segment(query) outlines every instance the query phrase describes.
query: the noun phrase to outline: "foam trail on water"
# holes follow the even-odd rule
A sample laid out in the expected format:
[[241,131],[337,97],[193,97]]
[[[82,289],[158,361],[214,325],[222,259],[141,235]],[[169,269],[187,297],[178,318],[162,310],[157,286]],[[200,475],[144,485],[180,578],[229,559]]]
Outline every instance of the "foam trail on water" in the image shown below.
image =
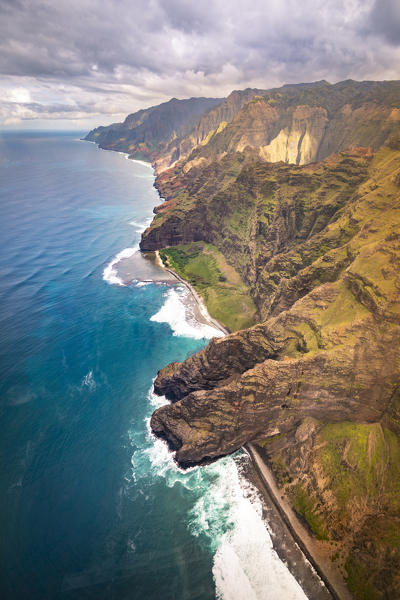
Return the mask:
[[[216,490],[212,490],[210,496],[223,496],[229,503],[229,515],[226,519],[231,525],[227,532],[222,535],[214,557],[213,573],[216,586],[217,598],[223,600],[282,600],[306,600],[306,594],[273,549],[272,541],[262,517],[262,507],[260,498],[256,489],[244,480],[240,480],[238,470],[234,461],[231,459],[223,468],[228,472],[221,475],[222,485],[217,481]],[[212,518],[212,513],[208,515]]]
[[[117,268],[118,263],[122,260],[130,257],[137,251],[139,251],[139,243],[136,247],[132,247],[126,248],[118,253],[110,262],[103,271],[103,280],[107,281],[110,284],[122,286],[126,286],[122,280],[118,275]],[[129,224],[135,227],[137,233],[142,233],[148,226],[151,223],[152,219],[151,217],[143,223],[139,223],[135,221],[130,221]],[[120,155],[125,153],[119,152]]]
[[169,289],[165,294],[166,301],[159,311],[150,318],[151,321],[162,323],[166,323],[171,327],[174,336],[190,337],[197,339],[216,337],[222,337],[224,334],[216,328],[209,325],[203,324],[197,321],[187,305],[184,302],[190,292],[185,288],[179,287]]
[[103,280],[109,282],[107,283],[122,286],[126,285],[122,281],[118,276],[116,266],[122,259],[127,258],[133,255],[137,250],[137,248],[129,247],[119,252],[110,262],[105,268],[103,272]]
[[165,443],[152,435],[149,424],[151,411],[169,402],[163,397],[158,397],[151,389],[148,394],[149,415],[146,419],[148,445],[135,453],[133,459],[135,479],[149,476],[162,478],[168,488],[180,484],[193,499],[192,509],[184,516],[190,533],[199,539],[199,543],[205,544],[213,556],[213,572],[217,600],[307,600],[303,590],[273,549],[271,538],[262,517],[262,503],[257,489],[240,475],[240,460],[248,461],[247,456],[225,457],[210,465],[183,470],[174,462],[172,454]]
[[[133,162],[140,164],[149,168],[152,170],[153,170],[153,167],[151,163],[149,162],[144,161],[137,159],[129,159]],[[126,158],[129,158],[129,155],[126,155]]]
[[129,225],[135,227],[135,231],[138,233],[141,233],[145,231],[145,230],[150,224],[152,220],[151,218],[149,219],[143,223],[140,223],[133,220],[131,221],[129,221]]

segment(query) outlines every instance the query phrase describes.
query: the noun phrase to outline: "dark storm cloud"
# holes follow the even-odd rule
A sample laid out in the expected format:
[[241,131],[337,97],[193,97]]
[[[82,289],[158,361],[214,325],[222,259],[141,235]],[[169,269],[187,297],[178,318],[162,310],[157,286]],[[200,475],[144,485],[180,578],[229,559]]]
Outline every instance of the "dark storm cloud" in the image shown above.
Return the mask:
[[371,12],[370,25],[371,30],[380,34],[387,40],[394,45],[400,44],[400,4],[399,0],[376,0],[375,4]]
[[[250,4],[242,0],[136,0],[71,0],[64,2],[49,0],[0,0],[0,71],[3,81],[3,104],[1,113],[4,118],[16,119],[58,114],[81,115],[121,114],[145,105],[163,101],[172,96],[208,95],[217,96],[229,93],[231,89],[249,86],[270,87],[288,82],[310,81],[323,78],[333,81],[348,78],[398,78],[399,52],[399,0],[393,0],[287,0],[253,0]],[[24,94],[23,89],[31,94],[28,102],[18,101]],[[66,107],[65,111],[59,111],[60,103]]]

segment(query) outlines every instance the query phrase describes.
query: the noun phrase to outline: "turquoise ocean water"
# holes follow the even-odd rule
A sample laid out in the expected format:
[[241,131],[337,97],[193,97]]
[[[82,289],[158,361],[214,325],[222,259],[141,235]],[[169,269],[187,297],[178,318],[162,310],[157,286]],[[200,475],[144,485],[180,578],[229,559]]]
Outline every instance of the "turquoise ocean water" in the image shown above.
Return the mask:
[[[183,473],[176,467],[164,443],[151,437],[148,424],[153,409],[165,401],[151,394],[152,382],[158,369],[173,360],[181,360],[203,346],[215,331],[195,323],[182,302],[185,291],[177,285],[136,282],[120,286],[116,257],[132,255],[158,201],[150,167],[78,140],[78,134],[0,133],[0,455],[1,459],[0,494],[0,597],[4,599],[79,599],[203,600],[217,598],[228,600],[296,600],[306,597],[272,549],[271,539],[260,515],[260,500],[255,490],[240,477],[240,462],[248,459],[241,455]],[[138,279],[149,269],[137,259]]]

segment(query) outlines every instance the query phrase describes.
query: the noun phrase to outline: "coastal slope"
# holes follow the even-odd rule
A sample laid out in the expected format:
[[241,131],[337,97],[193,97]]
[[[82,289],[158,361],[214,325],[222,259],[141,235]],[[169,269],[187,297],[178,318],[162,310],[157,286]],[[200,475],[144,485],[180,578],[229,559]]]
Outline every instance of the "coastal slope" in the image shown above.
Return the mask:
[[222,102],[222,98],[193,98],[181,100],[173,98],[169,101],[128,115],[123,123],[117,123],[107,126],[101,126],[89,132],[84,140],[96,142],[100,148],[125,152],[137,159],[153,160],[167,144],[179,134],[181,136],[192,130],[194,125],[202,115]]
[[[171,245],[176,231],[184,243],[165,250],[166,254],[191,247],[190,239],[201,237],[223,254],[248,285],[249,294],[258,311],[259,324],[213,341],[203,350],[181,363],[173,363],[160,371],[155,382],[155,392],[165,395],[173,402],[155,411],[151,420],[152,431],[167,440],[176,453],[176,460],[183,466],[202,463],[232,452],[250,441],[257,444],[292,504],[317,537],[335,544],[331,559],[336,560],[357,598],[384,598],[388,590],[395,596],[399,594],[400,536],[400,279],[400,148],[395,144],[372,153],[364,148],[340,153],[322,162],[304,167],[246,161],[227,187],[220,178],[214,178],[215,195],[209,194],[209,167],[204,178],[205,192],[198,181],[191,192],[185,185],[185,202],[160,214],[143,237],[142,246]],[[241,211],[235,203],[241,199]]]
[[[357,82],[349,80],[332,85],[325,81],[267,90],[235,92],[191,122],[178,134],[164,138],[147,156],[156,168],[156,185],[163,202],[154,209],[155,217],[141,238],[142,251],[159,251],[162,262],[197,289],[212,316],[232,332],[222,339],[213,339],[205,349],[180,363],[173,363],[160,370],[153,388],[172,402],[155,411],[150,422],[153,432],[167,441],[183,467],[212,461],[250,443],[273,473],[281,491],[314,536],[326,544],[328,559],[337,566],[356,599],[400,598],[400,82]],[[124,140],[120,150],[130,151]]]

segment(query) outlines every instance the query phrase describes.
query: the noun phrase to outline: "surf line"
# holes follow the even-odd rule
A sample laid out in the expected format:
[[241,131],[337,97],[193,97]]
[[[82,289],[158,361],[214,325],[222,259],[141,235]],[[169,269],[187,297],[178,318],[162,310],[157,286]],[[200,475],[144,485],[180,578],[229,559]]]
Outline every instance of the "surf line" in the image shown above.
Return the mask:
[[224,335],[228,335],[230,332],[224,325],[210,315],[202,297],[201,297],[189,282],[184,279],[178,274],[173,270],[165,266],[162,261],[158,250],[155,251],[157,264],[162,268],[167,271],[171,274],[183,285],[187,288],[194,299],[200,313],[207,322],[211,326],[221,331]]

